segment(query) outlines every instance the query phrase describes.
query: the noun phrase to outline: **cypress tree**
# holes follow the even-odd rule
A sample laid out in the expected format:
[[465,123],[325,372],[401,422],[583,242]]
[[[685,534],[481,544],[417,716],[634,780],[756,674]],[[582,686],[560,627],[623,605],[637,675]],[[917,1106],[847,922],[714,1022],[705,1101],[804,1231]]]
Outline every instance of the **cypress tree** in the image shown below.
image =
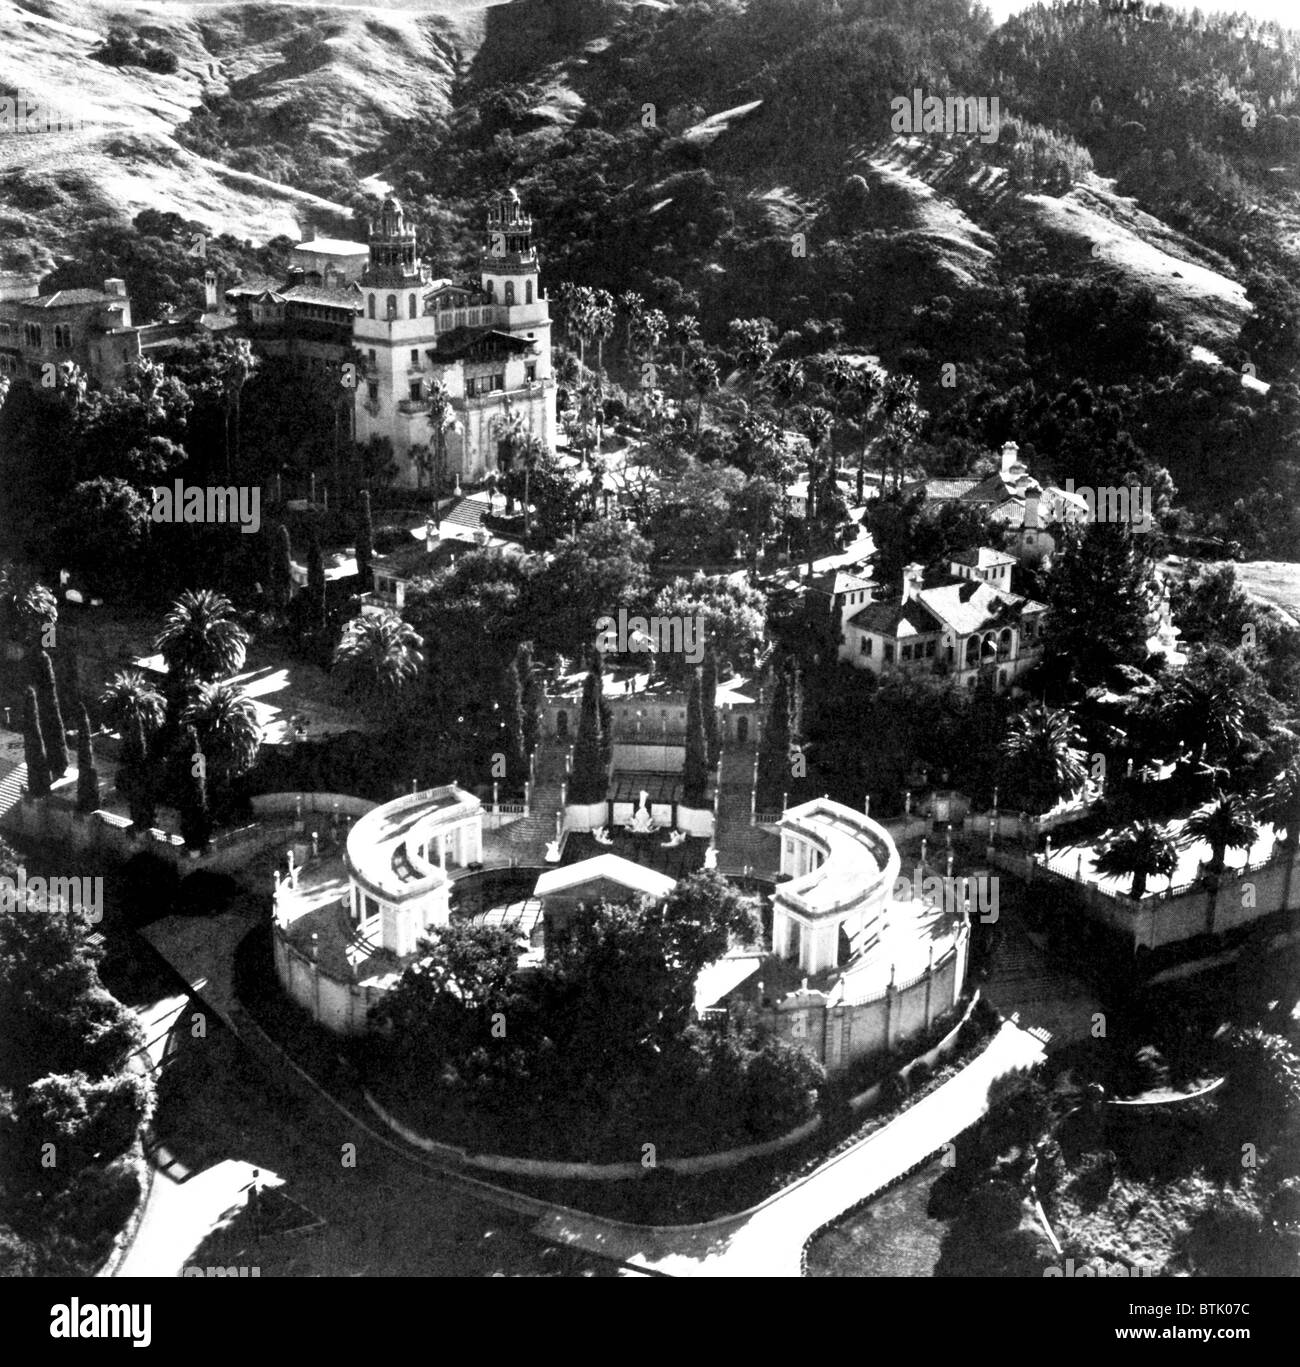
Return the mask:
[[590,677],[594,677],[595,704],[597,709],[600,731],[600,754],[605,773],[608,773],[613,756],[613,728],[612,709],[604,693],[603,659],[600,652],[593,649],[590,654]]
[[100,782],[94,755],[91,726],[87,710],[83,704],[80,708],[78,732],[78,788],[77,811],[83,815],[94,812],[100,805]]
[[119,777],[119,785],[126,797],[135,833],[141,835],[156,824],[156,810],[147,748],[141,719],[137,715],[129,723],[124,741],[123,762]]
[[82,705],[78,658],[75,649],[66,644],[55,655],[56,676],[62,700],[68,703],[70,713],[75,713]]
[[776,675],[775,685],[759,756],[757,805],[764,810],[775,810],[781,799],[781,795],[789,789],[791,777],[791,726],[789,681],[785,669],[779,669]]
[[707,743],[702,700],[702,671],[696,668],[692,673],[686,712],[686,744],[683,774],[683,799],[688,806],[698,807],[703,805],[708,777]]
[[541,735],[542,716],[545,699],[540,677],[534,662],[531,645],[525,641],[519,648],[517,659],[518,671],[522,687],[523,719],[523,732],[525,748],[529,757],[535,752]]
[[192,725],[185,729],[182,740],[185,773],[180,810],[181,833],[187,849],[201,853],[206,851],[211,842],[212,824],[203,759],[196,730]]
[[718,667],[715,652],[710,648],[705,655],[702,679],[702,696],[703,722],[707,745],[707,758],[710,769],[716,767],[721,751],[721,741],[717,710]]
[[371,571],[373,556],[373,528],[370,495],[368,490],[362,489],[359,495],[359,507],[356,531],[356,555],[357,573],[362,582],[362,591],[367,591],[372,585]]
[[525,718],[523,704],[523,691],[517,666],[512,660],[505,670],[502,690],[503,722],[505,730],[507,778],[513,790],[522,792],[529,773],[524,737]]
[[597,670],[591,669],[584,682],[578,728],[575,744],[569,796],[573,802],[589,803],[601,800],[606,796],[608,771],[603,760],[604,750],[599,702],[600,676]]
[[41,726],[36,690],[29,685],[24,696],[24,756],[27,767],[27,792],[31,797],[42,798],[49,794],[51,786],[50,768]]
[[308,568],[308,589],[310,613],[309,623],[312,630],[323,629],[326,624],[326,583],[322,549],[316,528],[313,526],[309,545]]
[[67,771],[70,761],[63,718],[60,705],[52,661],[47,651],[41,649],[34,659],[34,681],[39,704],[41,728],[44,739],[49,769],[52,778],[59,778]]
[[282,611],[291,600],[293,584],[290,535],[287,526],[281,523],[274,528],[270,542],[268,583],[271,602]]

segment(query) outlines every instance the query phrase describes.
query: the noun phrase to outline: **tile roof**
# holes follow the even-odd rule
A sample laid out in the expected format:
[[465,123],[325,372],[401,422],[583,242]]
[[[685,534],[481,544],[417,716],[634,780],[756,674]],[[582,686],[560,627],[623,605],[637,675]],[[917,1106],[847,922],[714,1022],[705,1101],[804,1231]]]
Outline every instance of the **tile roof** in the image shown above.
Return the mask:
[[999,503],[1012,498],[1023,498],[1026,492],[1038,492],[1040,484],[1030,476],[1025,466],[1018,464],[1012,467],[1011,476],[1006,476],[1000,470],[989,474],[959,498],[964,503]]
[[57,291],[53,294],[15,301],[25,308],[34,308],[47,309],[78,306],[113,301],[124,303],[128,302],[128,295],[110,295],[99,289],[89,288],[76,288]]
[[923,600],[923,595],[903,603],[896,600],[869,604],[849,619],[849,624],[874,635],[901,638],[934,633],[943,629],[944,624]]
[[995,588],[981,581],[958,579],[949,583],[921,590],[906,603],[886,602],[869,605],[849,619],[851,625],[875,635],[899,638],[947,629],[960,636],[1018,620],[1024,614],[1046,610],[1045,605]]
[[368,244],[325,237],[319,237],[297,243],[293,250],[309,251],[330,255],[368,255]]
[[1016,565],[1016,557],[1003,552],[982,546],[961,551],[951,557],[953,562],[981,569],[1002,565]]
[[354,284],[341,287],[327,287],[322,285],[300,284],[282,291],[280,297],[287,301],[314,304],[360,312],[362,307],[362,294],[360,288]]
[[655,897],[665,897],[675,887],[675,880],[663,874],[617,855],[606,853],[574,864],[548,870],[539,876],[534,889],[534,896],[543,897],[600,880],[606,880],[625,886],[635,892]]
[[932,478],[905,484],[902,491],[906,494],[911,494],[921,490],[927,498],[942,501],[957,500],[976,487],[978,481],[972,478]]

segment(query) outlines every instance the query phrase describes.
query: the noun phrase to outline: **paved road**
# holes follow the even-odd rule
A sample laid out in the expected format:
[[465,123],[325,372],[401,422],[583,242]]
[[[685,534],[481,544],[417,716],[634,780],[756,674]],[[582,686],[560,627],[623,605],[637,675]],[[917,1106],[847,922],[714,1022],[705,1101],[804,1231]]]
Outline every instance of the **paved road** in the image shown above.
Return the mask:
[[[1036,1062],[1044,1053],[1040,1041],[1008,1023],[978,1058],[951,1080],[885,1126],[751,1212],[696,1227],[648,1229],[532,1201],[534,1233],[552,1244],[668,1275],[799,1276],[802,1244],[820,1225],[891,1182],[974,1122],[986,1109],[989,1083],[1004,1073]],[[143,1248],[128,1255],[123,1275],[183,1260],[240,1200],[254,1163],[204,1164],[201,1179],[191,1179],[184,1193],[173,1193],[165,1181],[157,1181],[141,1231]],[[239,1028],[241,1009],[235,1001],[230,977],[234,950],[250,923],[234,912],[213,918],[166,918],[148,927],[145,934],[221,1018]],[[402,1185],[434,1183],[455,1224],[463,1224],[465,1207],[482,1213],[485,1201],[518,1213],[524,1202],[509,1193],[494,1194],[469,1178],[452,1173],[437,1175],[375,1143],[325,1098],[313,1096],[300,1083],[294,1087],[310,1114],[313,1144],[325,1144],[332,1167],[340,1142],[357,1141]],[[356,1182],[345,1182],[355,1220],[362,1217]],[[512,1217],[488,1211],[485,1219],[499,1223]],[[328,1191],[315,1200],[342,1199]]]
[[1008,1023],[980,1056],[949,1081],[885,1126],[748,1214],[718,1220],[706,1226],[650,1231],[568,1212],[543,1218],[535,1228],[543,1237],[669,1275],[710,1276],[800,1276],[802,1247],[811,1234],[850,1206],[889,1184],[977,1120],[986,1110],[989,1084],[1002,1074],[1036,1063],[1044,1055],[1041,1043]]

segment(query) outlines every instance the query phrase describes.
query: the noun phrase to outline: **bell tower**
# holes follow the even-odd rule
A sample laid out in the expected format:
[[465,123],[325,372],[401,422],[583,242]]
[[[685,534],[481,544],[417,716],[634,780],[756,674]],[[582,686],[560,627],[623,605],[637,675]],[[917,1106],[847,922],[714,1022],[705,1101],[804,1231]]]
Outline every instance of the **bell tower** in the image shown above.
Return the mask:
[[517,191],[510,189],[499,195],[489,204],[481,263],[481,285],[493,302],[502,305],[532,305],[539,299],[537,254],[533,242],[533,220],[522,209]]
[[384,200],[379,218],[370,223],[369,260],[361,279],[362,285],[403,287],[420,282],[422,278],[416,255],[416,234],[413,226],[408,227],[399,201],[391,197]]

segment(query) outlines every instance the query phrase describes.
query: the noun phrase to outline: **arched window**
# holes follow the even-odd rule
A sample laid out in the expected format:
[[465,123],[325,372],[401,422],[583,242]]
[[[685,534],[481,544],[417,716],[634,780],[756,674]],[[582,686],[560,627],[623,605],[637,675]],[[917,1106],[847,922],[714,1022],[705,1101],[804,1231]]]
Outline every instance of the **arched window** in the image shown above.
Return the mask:
[[376,297],[372,292],[368,298],[368,315],[370,319],[375,319],[376,315]]
[[511,281],[506,281],[504,287],[504,303],[508,306],[515,304],[515,296],[514,283]]
[[395,295],[390,294],[387,298],[386,307],[387,319],[392,320],[397,317],[397,299]]
[[495,283],[493,280],[489,279],[486,284],[486,292],[490,300],[495,298]]
[[531,280],[525,281],[525,302],[529,304],[533,303],[533,284]]
[[413,293],[408,296],[408,317],[414,320],[417,316],[417,296]]

